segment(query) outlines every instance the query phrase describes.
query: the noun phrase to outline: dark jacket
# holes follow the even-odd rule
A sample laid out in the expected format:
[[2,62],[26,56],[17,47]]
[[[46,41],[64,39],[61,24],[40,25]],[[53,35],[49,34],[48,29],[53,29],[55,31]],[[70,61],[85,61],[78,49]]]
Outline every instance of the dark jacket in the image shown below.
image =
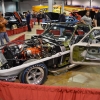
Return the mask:
[[59,22],[66,22],[66,19],[64,14],[61,14],[59,17]]
[[46,16],[44,12],[42,15],[42,18],[46,18]]
[[97,20],[97,26],[100,26],[100,12],[96,13],[96,15],[94,17],[95,20]]
[[37,16],[38,15],[34,14],[33,13],[32,18],[37,18]]
[[42,19],[42,14],[38,14],[37,17],[38,19]]
[[32,15],[28,14],[26,16],[26,20],[29,24],[31,17],[31,16]]

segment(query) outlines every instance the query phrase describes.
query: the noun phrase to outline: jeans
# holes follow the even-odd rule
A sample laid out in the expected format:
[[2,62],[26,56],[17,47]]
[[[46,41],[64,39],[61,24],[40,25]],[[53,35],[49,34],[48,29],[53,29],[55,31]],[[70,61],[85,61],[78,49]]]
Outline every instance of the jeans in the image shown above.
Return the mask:
[[45,18],[43,18],[42,21],[42,23],[45,23]]
[[33,18],[34,24],[35,26],[36,19],[37,18]]
[[38,25],[40,25],[41,18],[37,18]]
[[65,29],[64,28],[60,28],[60,36],[62,36]]
[[28,31],[31,32],[30,22],[27,22]]
[[4,44],[3,38],[4,40],[5,38],[6,42],[10,42],[9,37],[8,39],[8,34],[5,32],[1,32],[0,35],[0,39],[1,45],[5,45]]

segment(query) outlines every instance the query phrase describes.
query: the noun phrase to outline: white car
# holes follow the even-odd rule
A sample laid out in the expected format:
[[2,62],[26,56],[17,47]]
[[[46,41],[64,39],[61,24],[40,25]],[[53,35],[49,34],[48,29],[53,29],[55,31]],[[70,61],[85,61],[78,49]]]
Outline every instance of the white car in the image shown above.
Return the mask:
[[71,63],[83,65],[100,65],[100,27],[96,27],[94,28],[88,33],[76,44],[72,45],[70,54],[71,56]]
[[[47,77],[48,71],[53,73],[58,74],[63,70],[66,71],[78,65],[76,64],[71,64],[70,61],[70,46],[78,42],[84,35],[81,36],[78,32],[86,33],[87,27],[90,31],[90,29],[88,26],[84,25],[74,26],[68,26],[63,24],[63,25],[62,25],[57,24],[53,25],[45,31],[44,32],[42,35],[38,36],[32,36],[32,38],[28,40],[23,41],[16,41],[17,42],[15,43],[13,43],[5,45],[4,46],[0,48],[0,80],[13,81],[15,81],[17,77],[18,79],[19,77],[19,81],[23,83],[34,84],[43,84],[45,81]],[[58,37],[53,35],[54,30],[58,29],[59,28],[63,28],[65,29],[62,36],[58,36]],[[82,30],[85,26],[86,30]],[[16,44],[16,43],[18,42],[18,44]]]

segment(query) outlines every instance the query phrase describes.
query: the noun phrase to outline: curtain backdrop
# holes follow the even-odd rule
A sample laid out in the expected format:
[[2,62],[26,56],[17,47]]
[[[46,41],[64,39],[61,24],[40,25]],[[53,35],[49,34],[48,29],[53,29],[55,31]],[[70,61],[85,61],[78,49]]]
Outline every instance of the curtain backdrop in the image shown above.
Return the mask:
[[92,89],[75,88],[63,87],[58,87],[48,86],[40,85],[42,86],[36,85],[23,84],[17,83],[1,82],[0,83],[0,100],[100,100],[100,90]]

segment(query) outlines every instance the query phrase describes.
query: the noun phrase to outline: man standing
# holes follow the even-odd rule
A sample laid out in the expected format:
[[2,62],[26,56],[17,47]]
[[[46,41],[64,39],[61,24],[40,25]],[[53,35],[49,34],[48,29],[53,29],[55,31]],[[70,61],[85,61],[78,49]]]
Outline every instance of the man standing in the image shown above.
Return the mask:
[[40,25],[40,21],[42,18],[42,12],[40,11],[37,16],[38,25]]
[[45,23],[46,16],[44,12],[42,14],[42,23]]
[[37,16],[36,12],[33,12],[32,19],[33,17],[34,24],[35,26]]
[[90,16],[90,11],[87,11],[85,15],[81,18],[81,21],[84,25],[85,24],[92,26],[92,18]]
[[59,22],[66,22],[66,18],[64,17],[66,17],[66,13],[65,12],[63,13],[59,16]]
[[5,39],[7,43],[8,42],[10,41],[6,32],[6,28],[5,25],[7,24],[7,20],[3,18],[1,11],[0,12],[0,39],[1,45],[4,45],[4,43],[3,39]]
[[98,14],[97,12],[94,18],[94,21],[95,27],[100,26],[100,8],[98,12]]
[[30,23],[31,15],[29,11],[27,11],[26,18],[28,30],[28,32],[32,32],[31,31]]
[[[66,21],[66,13],[65,12],[63,13],[59,16],[59,22],[61,23],[65,23]],[[65,28],[60,28],[60,35],[63,35],[64,29]]]

